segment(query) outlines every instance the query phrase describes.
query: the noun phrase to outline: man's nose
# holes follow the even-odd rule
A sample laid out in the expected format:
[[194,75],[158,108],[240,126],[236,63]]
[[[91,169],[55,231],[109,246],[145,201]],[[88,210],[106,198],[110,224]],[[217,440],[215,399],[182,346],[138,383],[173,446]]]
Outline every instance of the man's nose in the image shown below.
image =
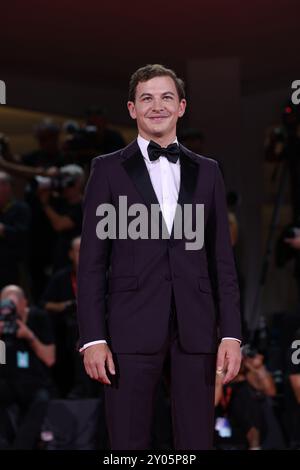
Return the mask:
[[153,102],[153,111],[159,112],[160,111],[164,109],[164,102],[160,99],[154,99]]

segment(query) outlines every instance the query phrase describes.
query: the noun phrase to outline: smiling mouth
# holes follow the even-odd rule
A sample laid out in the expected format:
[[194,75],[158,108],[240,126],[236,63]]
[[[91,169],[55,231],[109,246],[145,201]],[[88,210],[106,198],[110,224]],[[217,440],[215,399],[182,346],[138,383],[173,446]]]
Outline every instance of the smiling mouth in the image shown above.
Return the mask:
[[155,116],[148,118],[154,121],[158,121],[164,119],[165,119],[169,116]]

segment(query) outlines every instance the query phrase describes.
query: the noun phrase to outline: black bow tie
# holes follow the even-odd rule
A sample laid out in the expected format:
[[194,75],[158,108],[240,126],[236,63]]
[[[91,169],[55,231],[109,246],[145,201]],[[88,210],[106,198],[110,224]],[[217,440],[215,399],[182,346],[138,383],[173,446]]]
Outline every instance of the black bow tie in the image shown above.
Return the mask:
[[147,147],[149,158],[152,162],[153,161],[157,160],[160,156],[165,156],[170,162],[175,163],[176,163],[179,157],[179,148],[177,144],[175,143],[169,145],[165,148],[160,146],[160,145],[155,142],[151,140]]

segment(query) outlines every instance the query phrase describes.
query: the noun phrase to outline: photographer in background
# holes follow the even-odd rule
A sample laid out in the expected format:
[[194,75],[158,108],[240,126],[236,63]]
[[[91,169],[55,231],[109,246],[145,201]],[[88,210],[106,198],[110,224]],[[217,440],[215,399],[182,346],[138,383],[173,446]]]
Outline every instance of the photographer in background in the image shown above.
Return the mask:
[[20,262],[27,261],[28,247],[28,238],[30,222],[30,209],[24,202],[15,200],[13,194],[13,183],[12,179],[6,172],[0,171],[0,289],[10,283],[20,283]]
[[74,384],[74,370],[76,358],[75,355],[79,355],[76,349],[76,343],[78,335],[78,331],[76,317],[76,302],[77,280],[76,280],[79,256],[80,244],[80,237],[76,237],[71,242],[69,253],[69,257],[72,263],[71,265],[55,273],[51,279],[41,300],[41,306],[49,312],[54,328],[57,359],[53,372],[55,381],[62,397],[66,396]]
[[82,213],[81,202],[84,179],[83,170],[77,165],[71,164],[62,167],[57,175],[52,177],[36,177],[27,189],[27,200],[30,205],[33,214],[30,235],[30,269],[33,299],[38,303],[49,280],[49,272],[65,267],[69,262],[68,253],[70,241],[81,233]]
[[254,350],[244,346],[242,363],[239,373],[235,379],[230,385],[223,387],[221,376],[216,376],[215,404],[217,407],[217,416],[227,420],[227,426],[232,436],[234,443],[248,447],[249,450],[256,450],[261,448],[262,443],[267,431],[267,424],[263,407],[263,402],[266,397],[274,397],[276,394],[276,388],[272,376],[265,366],[263,356]]
[[64,129],[66,136],[63,145],[64,158],[66,163],[75,163],[81,166],[84,170],[87,178],[89,174],[91,161],[96,155],[110,153],[125,147],[126,144],[121,134],[117,131],[109,127],[109,125],[104,108],[97,106],[92,106],[87,111],[85,115],[85,124],[81,125],[73,121],[65,122]]
[[53,259],[53,269],[56,271],[68,265],[69,261],[68,253],[71,240],[81,234],[82,220],[82,196],[84,181],[84,173],[81,167],[74,164],[64,166],[60,169],[59,178],[55,184],[57,188],[49,187],[39,187],[36,193],[44,213],[51,225],[55,233],[55,237]]
[[[0,449],[11,446],[16,449],[29,449],[34,448],[47,407],[48,400],[54,392],[49,369],[55,364],[55,348],[51,324],[46,313],[34,307],[29,307],[23,290],[15,285],[9,285],[2,289],[0,297],[0,337],[6,344],[6,365],[1,366],[0,371]],[[17,421],[17,430],[13,425],[13,421]]]

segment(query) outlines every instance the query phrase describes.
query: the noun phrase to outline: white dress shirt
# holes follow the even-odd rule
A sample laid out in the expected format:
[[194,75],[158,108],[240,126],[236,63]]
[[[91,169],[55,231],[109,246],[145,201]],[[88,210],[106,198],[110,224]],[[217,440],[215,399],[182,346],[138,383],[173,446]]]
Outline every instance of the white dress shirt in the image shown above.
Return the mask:
[[[152,185],[156,194],[161,210],[169,232],[171,234],[173,222],[177,205],[180,183],[180,160],[179,158],[175,164],[169,161],[166,157],[162,156],[158,160],[152,161],[149,158],[147,148],[149,141],[138,135],[137,141],[139,146],[148,170]],[[172,143],[178,143],[177,138]]]
[[[137,142],[139,146],[147,168],[148,170],[152,185],[156,194],[165,221],[169,232],[171,234],[173,222],[177,205],[180,183],[180,160],[179,158],[175,164],[171,162],[164,156],[158,157],[160,158],[152,162],[149,158],[147,149],[149,141],[138,135]],[[85,344],[80,350],[81,351],[92,345],[107,342],[104,340],[97,340]],[[240,342],[237,338],[223,338],[221,339],[233,339]],[[179,143],[176,137],[172,143]]]

